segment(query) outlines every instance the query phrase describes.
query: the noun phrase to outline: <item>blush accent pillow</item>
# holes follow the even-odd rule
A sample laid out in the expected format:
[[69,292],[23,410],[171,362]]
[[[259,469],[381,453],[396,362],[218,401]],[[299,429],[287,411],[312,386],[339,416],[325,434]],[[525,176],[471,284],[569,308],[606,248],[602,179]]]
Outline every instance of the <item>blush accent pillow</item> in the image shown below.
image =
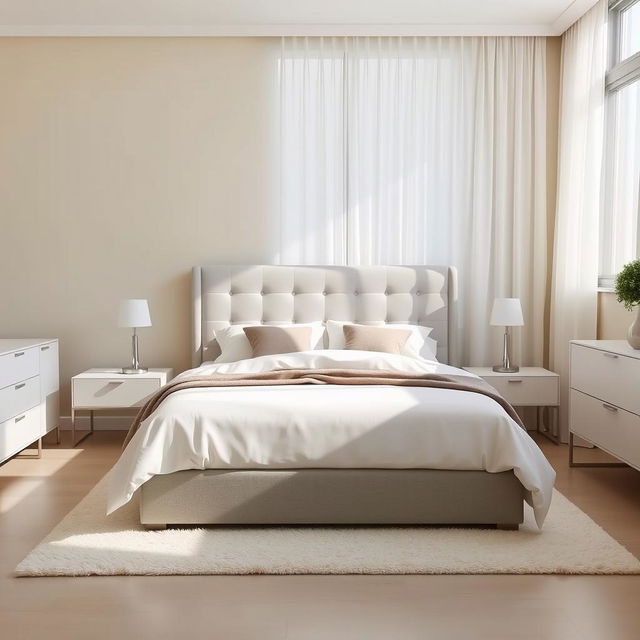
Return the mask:
[[311,350],[312,331],[310,327],[288,327],[266,326],[255,326],[253,327],[245,327],[244,332],[251,346],[253,357],[257,357],[262,356]]
[[219,330],[215,331],[215,338],[221,350],[221,354],[215,360],[216,363],[227,363],[252,358],[252,348],[244,332],[244,327],[255,326],[310,327],[312,332],[312,342],[311,349],[323,349],[325,330],[323,323],[317,322],[315,323],[302,323],[298,324],[288,323],[275,323],[271,325],[261,325],[256,323],[244,324],[235,324]]
[[411,335],[411,330],[396,329],[359,325],[353,325],[345,324],[343,328],[345,340],[345,349],[350,350],[357,350],[381,352],[396,354],[400,354],[405,344]]
[[[428,337],[433,329],[422,325],[394,323],[375,322],[357,326],[373,326],[377,328],[411,330],[411,335],[403,347],[400,353],[409,357],[420,358],[433,361],[437,361],[437,342]],[[343,328],[346,325],[354,325],[353,322],[329,320],[326,322],[329,345],[329,349],[345,349],[345,339]]]

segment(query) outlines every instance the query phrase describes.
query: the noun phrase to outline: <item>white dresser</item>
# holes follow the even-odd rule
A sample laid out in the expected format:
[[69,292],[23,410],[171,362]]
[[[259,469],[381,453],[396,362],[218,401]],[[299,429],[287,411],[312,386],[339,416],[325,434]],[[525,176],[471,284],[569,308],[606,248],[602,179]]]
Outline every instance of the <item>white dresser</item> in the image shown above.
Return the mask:
[[607,463],[576,463],[573,458],[573,437],[578,436],[639,470],[640,468],[640,352],[632,349],[625,340],[586,340],[571,342],[571,365],[569,419],[570,441],[570,466],[613,466]]
[[59,384],[58,343],[57,339],[0,339],[0,463],[37,441],[38,452],[41,448],[41,437],[59,426]]

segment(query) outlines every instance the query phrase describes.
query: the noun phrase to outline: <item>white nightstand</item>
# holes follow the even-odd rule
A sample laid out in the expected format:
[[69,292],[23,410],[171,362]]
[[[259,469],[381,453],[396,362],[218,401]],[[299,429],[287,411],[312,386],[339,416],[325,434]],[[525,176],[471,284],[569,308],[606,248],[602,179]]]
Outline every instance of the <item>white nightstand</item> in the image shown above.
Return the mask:
[[[491,367],[463,367],[468,371],[477,375],[496,388],[509,403],[516,407],[524,407],[533,406],[537,407],[537,430],[555,442],[559,443],[558,419],[559,403],[559,375],[543,368],[537,367],[521,367],[518,373],[498,373],[493,371]],[[551,425],[546,425],[542,419],[542,414],[545,407],[550,409]]]
[[[93,368],[71,378],[71,407],[72,429],[72,445],[75,446],[94,431],[94,411],[104,409],[140,407],[148,397],[170,381],[173,377],[173,369],[168,368],[150,369],[147,373],[135,374],[122,374],[119,369],[105,369]],[[89,411],[90,419],[90,429],[76,441],[76,413],[81,410]]]

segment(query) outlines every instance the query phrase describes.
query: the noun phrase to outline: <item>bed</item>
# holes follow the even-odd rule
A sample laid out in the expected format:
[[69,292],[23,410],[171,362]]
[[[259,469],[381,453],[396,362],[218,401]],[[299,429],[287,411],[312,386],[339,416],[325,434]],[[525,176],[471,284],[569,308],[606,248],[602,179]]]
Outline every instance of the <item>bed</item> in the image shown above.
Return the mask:
[[[142,425],[111,472],[108,512],[114,511],[140,491],[140,522],[148,528],[188,525],[309,524],[375,524],[488,525],[514,529],[523,521],[525,501],[532,505],[540,527],[548,509],[555,473],[531,438],[489,397],[449,390],[358,386],[327,387],[278,387],[187,390],[168,397]],[[233,373],[268,369],[344,367],[465,373],[446,365],[457,363],[455,319],[457,293],[455,269],[444,266],[380,266],[364,267],[217,265],[193,269],[192,310],[193,319],[192,370],[182,376],[220,371]],[[437,341],[437,362],[412,362],[406,356],[327,350],[258,358],[225,365],[210,364],[221,354],[214,333],[235,324],[311,323],[330,320],[352,321],[360,324],[403,323],[432,327],[430,337]]]

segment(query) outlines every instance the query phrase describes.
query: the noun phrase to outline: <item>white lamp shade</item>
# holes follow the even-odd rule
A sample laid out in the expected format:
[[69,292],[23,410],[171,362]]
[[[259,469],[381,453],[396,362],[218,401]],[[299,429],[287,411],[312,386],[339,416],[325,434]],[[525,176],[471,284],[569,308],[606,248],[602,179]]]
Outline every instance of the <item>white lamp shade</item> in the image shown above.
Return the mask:
[[125,327],[134,328],[147,327],[152,325],[150,315],[147,299],[128,299],[121,300],[119,305],[118,322],[118,327]]
[[490,325],[495,326],[520,326],[524,325],[521,303],[519,298],[495,298],[490,320]]

